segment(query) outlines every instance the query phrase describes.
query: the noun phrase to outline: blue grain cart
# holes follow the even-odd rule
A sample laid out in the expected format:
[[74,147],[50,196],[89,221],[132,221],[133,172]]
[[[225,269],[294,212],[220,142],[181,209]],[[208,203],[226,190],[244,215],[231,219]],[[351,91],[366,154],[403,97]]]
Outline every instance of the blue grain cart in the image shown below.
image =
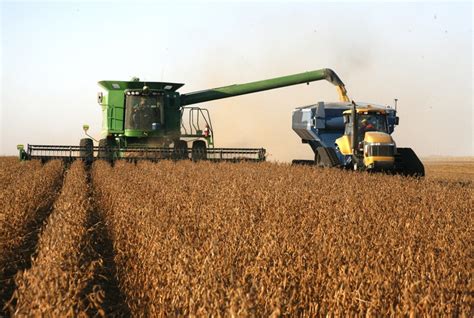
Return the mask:
[[391,135],[399,121],[397,114],[396,107],[386,106],[367,103],[343,102],[329,103],[321,102],[317,104],[295,108],[292,117],[292,127],[304,143],[308,143],[315,155],[315,160],[293,160],[294,164],[314,164],[319,166],[348,168],[356,170],[379,170],[409,175],[424,176],[424,166],[411,148],[398,148]]

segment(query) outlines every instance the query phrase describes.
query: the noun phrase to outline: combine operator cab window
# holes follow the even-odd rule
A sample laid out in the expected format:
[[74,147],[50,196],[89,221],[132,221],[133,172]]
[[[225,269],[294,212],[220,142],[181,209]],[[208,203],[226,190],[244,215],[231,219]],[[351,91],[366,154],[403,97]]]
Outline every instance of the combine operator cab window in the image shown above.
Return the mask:
[[147,131],[158,130],[163,124],[163,98],[160,96],[132,96],[128,95],[126,99],[126,110],[125,129],[129,129]]
[[370,113],[366,114],[359,114],[357,118],[358,124],[359,132],[361,136],[365,134],[365,132],[370,131],[374,131],[383,132],[387,133],[387,127],[386,116],[382,114],[374,113]]

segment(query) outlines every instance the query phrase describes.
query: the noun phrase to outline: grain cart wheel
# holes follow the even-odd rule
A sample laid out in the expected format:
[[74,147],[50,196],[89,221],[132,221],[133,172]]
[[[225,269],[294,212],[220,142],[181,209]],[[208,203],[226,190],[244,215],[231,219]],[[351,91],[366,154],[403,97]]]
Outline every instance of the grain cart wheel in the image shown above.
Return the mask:
[[207,150],[205,141],[201,140],[198,140],[193,142],[192,151],[192,160],[194,161],[203,160],[207,159]]
[[292,159],[292,165],[315,165],[315,161],[313,160],[294,159],[293,161]]
[[314,164],[319,167],[321,166],[321,158],[318,150],[315,154]]
[[187,142],[183,140],[178,140],[174,142],[173,157],[173,159],[178,160],[189,159],[188,153],[188,149]]
[[338,159],[334,149],[329,147],[318,147],[315,156],[315,163],[317,166],[326,167],[334,167],[339,165],[339,159]]
[[85,138],[80,140],[80,147],[81,147],[80,151],[80,155],[81,159],[85,161],[87,163],[92,163],[94,157],[93,148],[93,140],[89,138]]
[[112,161],[114,157],[114,148],[116,148],[116,144],[114,139],[109,138],[99,139],[99,143],[98,158],[103,159],[110,161]]

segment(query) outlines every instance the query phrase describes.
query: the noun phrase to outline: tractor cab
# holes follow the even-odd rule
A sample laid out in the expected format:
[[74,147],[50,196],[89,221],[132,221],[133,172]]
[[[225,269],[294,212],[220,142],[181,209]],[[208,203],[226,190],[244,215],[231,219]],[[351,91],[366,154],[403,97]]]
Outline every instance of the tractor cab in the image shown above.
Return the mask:
[[357,136],[359,142],[364,140],[366,132],[379,132],[389,134],[388,127],[387,116],[386,112],[382,109],[376,109],[367,108],[363,109],[356,109],[357,115],[358,116],[352,116],[352,110],[348,110],[343,113],[345,125],[345,134],[351,136],[353,135],[354,131],[353,122],[355,117],[356,125],[355,129]]
[[[350,109],[343,112],[345,127],[345,132],[343,136],[335,141],[339,150],[346,158],[345,162],[353,166],[355,170],[364,169],[389,169],[394,167],[395,143],[390,135],[389,123],[388,122],[387,112],[383,109],[368,106],[368,107]],[[352,113],[355,109],[355,114]]]

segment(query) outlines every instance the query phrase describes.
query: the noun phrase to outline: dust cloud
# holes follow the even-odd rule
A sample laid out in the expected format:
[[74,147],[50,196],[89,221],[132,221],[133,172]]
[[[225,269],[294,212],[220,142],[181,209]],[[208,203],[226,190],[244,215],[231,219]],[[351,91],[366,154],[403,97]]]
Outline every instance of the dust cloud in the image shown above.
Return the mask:
[[[215,135],[216,147],[248,147],[257,148],[264,147],[267,151],[267,160],[285,162],[290,162],[294,159],[313,159],[314,155],[308,144],[302,144],[300,137],[291,129],[292,110],[297,107],[315,104],[320,101],[333,102],[338,100],[338,95],[335,86],[324,80],[302,84],[203,103],[199,105],[210,110]],[[267,79],[324,68],[331,68],[340,76],[343,82],[346,75],[358,73],[370,66],[370,60],[364,59],[368,55],[367,50],[363,50],[364,42],[351,47],[360,53],[353,54],[350,58],[340,62],[343,53],[350,49],[352,43],[347,43],[342,40],[330,43],[332,55],[330,59],[333,63],[315,65],[311,68],[304,68],[298,63],[284,63],[288,61],[297,61],[297,55],[291,56],[285,56],[285,61],[274,58],[262,56],[258,67],[249,66],[244,60],[236,60],[234,67],[224,65],[217,68],[214,63],[219,60],[219,56],[207,56],[209,61],[203,60],[200,66],[207,71],[200,74],[199,82],[200,86],[196,90],[206,89]],[[350,83],[345,83],[351,98]],[[237,69],[247,69],[236,73]],[[181,91],[188,92],[185,86]],[[339,63],[342,67],[334,68]]]

